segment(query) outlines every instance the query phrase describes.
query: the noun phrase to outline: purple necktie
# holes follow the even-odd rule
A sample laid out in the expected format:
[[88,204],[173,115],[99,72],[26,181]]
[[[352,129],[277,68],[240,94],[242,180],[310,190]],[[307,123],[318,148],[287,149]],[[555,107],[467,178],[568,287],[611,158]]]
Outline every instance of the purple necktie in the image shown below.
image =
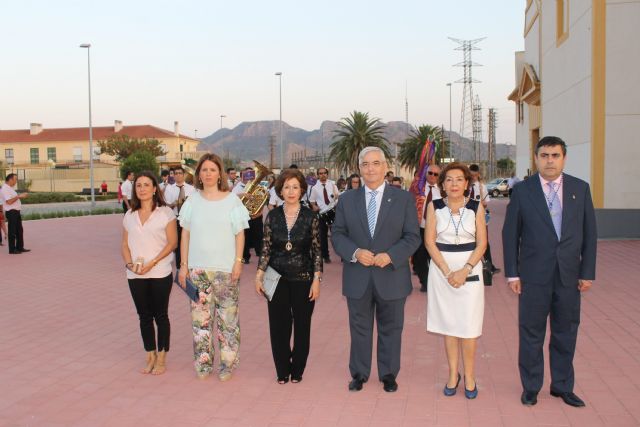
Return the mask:
[[548,201],[548,206],[553,224],[559,241],[561,237],[562,217],[562,207],[558,195],[558,193],[555,189],[556,184],[553,182],[548,182],[547,184],[549,188],[547,199]]

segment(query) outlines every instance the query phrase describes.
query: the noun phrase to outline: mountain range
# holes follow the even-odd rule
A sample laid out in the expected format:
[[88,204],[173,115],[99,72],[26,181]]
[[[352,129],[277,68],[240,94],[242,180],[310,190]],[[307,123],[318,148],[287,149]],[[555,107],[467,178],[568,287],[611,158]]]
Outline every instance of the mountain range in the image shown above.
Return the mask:
[[[226,157],[238,159],[244,163],[254,159],[268,165],[270,160],[270,139],[274,144],[274,154],[275,164],[279,163],[279,120],[261,121],[243,122],[233,129],[223,128],[202,139],[197,149],[221,153]],[[338,127],[338,123],[333,121],[323,121],[319,129],[309,131],[291,126],[283,122],[283,138],[286,151],[284,154],[285,164],[291,163],[295,156],[299,156],[304,152],[307,156],[322,155],[323,151],[326,159],[328,155],[333,133]],[[391,153],[396,152],[393,144],[404,142],[411,128],[406,122],[398,121],[384,123],[385,127],[384,135],[391,144]],[[470,162],[474,156],[473,142],[466,138],[460,138],[459,134],[452,132],[451,137],[455,157]],[[504,157],[515,159],[515,145],[503,144],[496,144],[496,160]],[[487,143],[481,143],[481,158],[487,158]],[[445,139],[449,133],[445,130]]]

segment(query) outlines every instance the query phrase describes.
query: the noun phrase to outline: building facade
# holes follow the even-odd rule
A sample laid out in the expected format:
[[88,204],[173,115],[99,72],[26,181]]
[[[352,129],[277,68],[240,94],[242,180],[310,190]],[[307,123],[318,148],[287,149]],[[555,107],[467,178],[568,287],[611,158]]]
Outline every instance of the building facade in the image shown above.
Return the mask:
[[[11,130],[0,130],[0,159],[2,166],[7,172],[16,172],[21,180],[29,181],[31,191],[63,191],[78,192],[89,186],[89,128],[44,128],[40,123],[32,123],[29,129]],[[116,120],[113,127],[93,127],[94,165],[94,183],[97,188],[105,180],[110,188],[116,190],[119,182],[118,164],[113,156],[101,153],[97,142],[118,134],[139,139],[152,138],[158,140],[166,154],[158,158],[159,163],[166,166],[179,164],[184,159],[197,158],[201,153],[197,151],[198,140],[179,133],[179,123],[174,122],[174,132],[149,125],[124,126],[122,121]]]
[[640,65],[640,45],[637,41],[640,36],[640,0],[526,0],[524,25],[525,51],[515,53],[516,86],[509,96],[516,106],[516,166],[519,177],[534,173],[533,148],[539,139],[547,135],[560,136],[569,145],[565,171],[590,183],[597,214],[600,237],[640,237],[640,170],[635,163],[640,156],[640,74],[636,71]]

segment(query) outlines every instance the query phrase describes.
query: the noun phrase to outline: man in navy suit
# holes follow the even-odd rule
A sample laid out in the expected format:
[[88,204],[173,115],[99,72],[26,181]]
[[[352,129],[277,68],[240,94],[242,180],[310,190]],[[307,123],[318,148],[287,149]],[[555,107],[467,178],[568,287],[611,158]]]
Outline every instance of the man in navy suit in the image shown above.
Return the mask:
[[343,193],[337,206],[335,220],[332,230],[332,242],[335,250],[343,261],[343,294],[347,299],[351,340],[349,369],[352,379],[349,385],[349,391],[359,391],[370,376],[371,364],[374,314],[377,322],[378,337],[377,344],[377,359],[378,375],[385,392],[395,392],[398,386],[396,380],[400,367],[401,341],[404,319],[404,307],[406,298],[412,291],[411,274],[408,260],[420,244],[419,228],[412,194],[385,183],[387,164],[383,151],[377,147],[366,147],[359,153],[359,165],[364,185],[358,189]]
[[549,349],[551,376],[550,395],[562,398],[566,404],[578,407],[585,406],[584,402],[573,393],[574,383],[573,361],[580,318],[581,292],[588,291],[595,277],[597,235],[594,210],[589,186],[586,182],[562,172],[566,157],[566,144],[558,137],[546,136],[539,141],[535,150],[535,162],[539,173],[515,185],[508,207],[502,232],[503,242],[505,273],[512,291],[519,295],[519,368],[523,391],[520,401],[526,406],[537,404],[537,395],[542,386],[544,373],[543,346],[549,316],[551,335]]

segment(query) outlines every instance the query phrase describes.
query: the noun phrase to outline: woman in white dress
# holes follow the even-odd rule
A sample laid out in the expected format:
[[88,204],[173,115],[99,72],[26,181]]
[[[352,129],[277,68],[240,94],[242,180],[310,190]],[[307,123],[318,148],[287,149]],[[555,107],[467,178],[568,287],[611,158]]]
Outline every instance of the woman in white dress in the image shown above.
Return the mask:
[[487,241],[484,210],[480,202],[468,199],[468,189],[471,179],[470,170],[462,163],[449,163],[440,174],[438,184],[443,198],[434,201],[428,205],[425,233],[425,245],[431,257],[428,282],[427,331],[444,335],[445,348],[449,367],[448,381],[443,391],[446,396],[455,396],[461,377],[459,371],[459,356],[461,348],[463,361],[465,385],[465,396],[470,400],[478,396],[474,370],[477,339],[482,333],[484,309],[484,290],[481,257],[485,250]]

